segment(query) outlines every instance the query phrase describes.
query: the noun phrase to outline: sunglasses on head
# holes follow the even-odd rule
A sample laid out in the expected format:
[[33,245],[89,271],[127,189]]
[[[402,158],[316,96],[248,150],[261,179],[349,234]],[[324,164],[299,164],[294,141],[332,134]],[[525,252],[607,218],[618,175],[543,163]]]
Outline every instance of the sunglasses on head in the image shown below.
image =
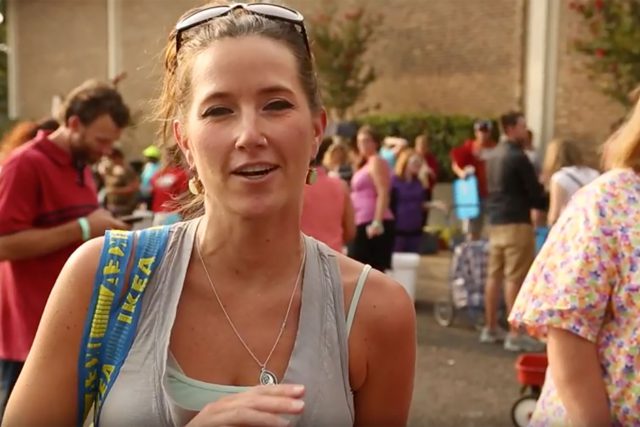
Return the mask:
[[179,21],[176,25],[176,53],[180,50],[181,44],[182,34],[188,30],[220,17],[227,15],[237,8],[241,8],[250,13],[270,19],[282,21],[290,23],[299,28],[303,38],[307,52],[311,56],[310,48],[308,38],[304,24],[304,17],[300,12],[283,6],[266,3],[235,3],[230,5],[213,6],[196,12]]

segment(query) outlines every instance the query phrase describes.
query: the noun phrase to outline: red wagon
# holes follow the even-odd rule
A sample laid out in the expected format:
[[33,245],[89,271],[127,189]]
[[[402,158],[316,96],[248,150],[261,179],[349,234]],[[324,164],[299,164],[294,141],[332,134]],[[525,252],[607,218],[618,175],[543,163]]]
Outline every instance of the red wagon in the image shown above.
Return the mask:
[[519,356],[515,364],[518,382],[522,385],[521,392],[521,397],[513,404],[511,412],[513,424],[517,427],[526,427],[532,416],[543,385],[548,364],[546,353],[527,353]]

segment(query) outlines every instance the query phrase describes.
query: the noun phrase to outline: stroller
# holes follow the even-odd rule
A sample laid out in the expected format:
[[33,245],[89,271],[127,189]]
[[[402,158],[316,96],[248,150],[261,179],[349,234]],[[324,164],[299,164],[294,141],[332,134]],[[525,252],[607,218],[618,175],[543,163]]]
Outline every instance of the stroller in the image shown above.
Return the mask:
[[484,287],[486,279],[488,252],[489,247],[487,239],[460,243],[454,248],[449,281],[449,292],[447,296],[436,301],[434,308],[434,316],[437,323],[445,328],[451,326],[459,312],[464,312],[468,321],[477,328],[481,328],[484,321]]

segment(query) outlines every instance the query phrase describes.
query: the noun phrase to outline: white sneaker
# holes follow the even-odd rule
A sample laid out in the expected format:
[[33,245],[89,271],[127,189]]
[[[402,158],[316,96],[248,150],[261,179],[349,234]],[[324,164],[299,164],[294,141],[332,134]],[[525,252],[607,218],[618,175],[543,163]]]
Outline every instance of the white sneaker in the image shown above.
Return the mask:
[[506,336],[507,336],[507,332],[502,328],[498,327],[493,330],[489,329],[488,327],[484,327],[481,332],[480,338],[479,339],[481,343],[485,343],[492,344],[502,341],[504,341]]
[[540,352],[545,350],[545,344],[530,337],[526,335],[522,335],[514,334],[509,333],[504,341],[504,349],[508,351],[515,352]]

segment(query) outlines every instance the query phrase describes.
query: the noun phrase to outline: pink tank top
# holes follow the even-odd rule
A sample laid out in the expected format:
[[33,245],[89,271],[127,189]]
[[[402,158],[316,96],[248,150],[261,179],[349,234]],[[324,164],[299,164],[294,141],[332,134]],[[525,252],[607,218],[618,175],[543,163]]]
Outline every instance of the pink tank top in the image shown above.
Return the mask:
[[[364,224],[373,221],[375,214],[376,203],[378,195],[376,188],[370,173],[370,160],[366,165],[359,169],[353,176],[351,182],[351,198],[355,213],[355,219],[356,225]],[[383,218],[383,220],[388,220],[393,219],[393,214],[387,205]],[[388,167],[385,161],[384,163],[385,167]]]
[[329,177],[324,169],[318,168],[318,180],[312,185],[305,186],[304,193],[304,201],[301,220],[301,226],[302,232],[326,244],[337,252],[342,252],[343,244],[343,216],[345,208],[345,190],[344,185],[339,178]]

